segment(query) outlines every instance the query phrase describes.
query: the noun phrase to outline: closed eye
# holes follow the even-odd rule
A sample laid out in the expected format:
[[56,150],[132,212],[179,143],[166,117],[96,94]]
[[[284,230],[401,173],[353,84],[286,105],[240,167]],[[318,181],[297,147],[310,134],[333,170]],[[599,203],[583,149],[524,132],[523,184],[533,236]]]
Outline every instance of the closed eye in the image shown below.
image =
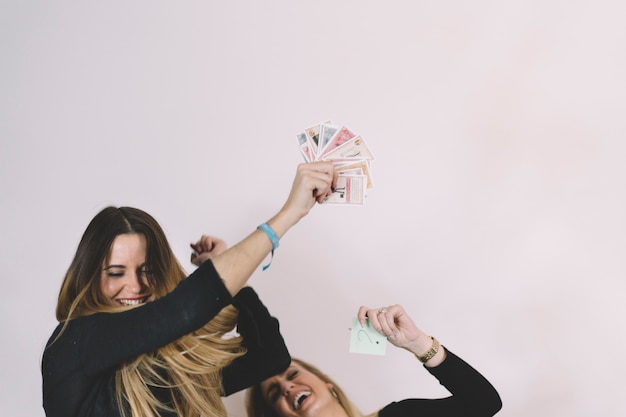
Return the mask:
[[279,396],[279,391],[278,387],[274,385],[269,389],[267,395],[271,403],[275,403],[278,400]]
[[126,271],[125,267],[121,265],[110,265],[104,269],[108,277],[123,277]]

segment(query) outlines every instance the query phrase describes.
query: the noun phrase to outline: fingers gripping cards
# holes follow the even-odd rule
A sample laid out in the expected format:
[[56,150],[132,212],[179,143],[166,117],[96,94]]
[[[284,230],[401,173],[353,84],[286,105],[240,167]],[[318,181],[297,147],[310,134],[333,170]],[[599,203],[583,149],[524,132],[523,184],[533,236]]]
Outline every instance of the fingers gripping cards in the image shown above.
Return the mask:
[[329,204],[363,205],[366,197],[366,192],[374,186],[371,173],[371,162],[375,159],[363,138],[344,125],[335,125],[330,121],[326,121],[307,128],[297,136],[300,151],[305,161],[310,162],[322,160],[333,162],[338,174],[338,180],[334,192],[323,202]]

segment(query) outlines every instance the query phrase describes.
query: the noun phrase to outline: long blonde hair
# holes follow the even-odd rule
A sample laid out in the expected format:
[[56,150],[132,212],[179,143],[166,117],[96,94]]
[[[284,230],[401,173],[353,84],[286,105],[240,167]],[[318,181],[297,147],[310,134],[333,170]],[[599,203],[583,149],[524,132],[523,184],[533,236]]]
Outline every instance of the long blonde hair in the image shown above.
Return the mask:
[[[335,383],[329,376],[313,365],[300,359],[292,358],[292,361],[319,378],[325,383],[332,385],[331,391],[333,395],[348,415],[350,417],[365,417],[354,404],[350,401],[345,393],[338,384]],[[267,401],[263,397],[259,383],[253,386],[246,391],[245,401],[246,409],[248,417],[281,417]],[[378,417],[378,411],[367,416],[368,417]]]
[[[143,354],[121,365],[116,372],[116,386],[117,400],[122,414],[137,417],[154,417],[165,411],[188,417],[222,417],[227,414],[221,398],[222,391],[221,372],[232,360],[246,353],[239,337],[223,337],[235,327],[237,320],[237,309],[229,305],[203,327],[153,352]],[[153,217],[141,210],[129,207],[107,207],[93,218],[82,237],[75,256],[67,272],[59,293],[56,315],[58,320],[65,323],[74,318],[99,312],[113,312],[121,309],[111,307],[101,294],[99,283],[102,266],[116,237],[121,234],[134,233],[143,235],[146,240],[146,264],[151,273],[147,278],[156,298],[162,297],[172,291],[187,275],[175,257],[160,226]],[[150,387],[171,389],[172,405],[163,404],[153,395]]]

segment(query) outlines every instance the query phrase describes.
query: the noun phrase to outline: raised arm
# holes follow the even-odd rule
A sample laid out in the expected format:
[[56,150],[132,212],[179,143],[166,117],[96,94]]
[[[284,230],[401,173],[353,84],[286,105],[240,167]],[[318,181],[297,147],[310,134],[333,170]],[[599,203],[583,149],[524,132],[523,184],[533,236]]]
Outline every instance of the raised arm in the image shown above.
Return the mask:
[[246,354],[234,360],[230,365],[223,369],[222,377],[223,383],[223,394],[227,396],[256,384],[287,369],[291,362],[291,357],[280,331],[278,320],[271,315],[254,290],[250,287],[245,287],[234,297],[234,304],[239,312],[237,331],[243,338],[243,344],[247,350]]
[[373,309],[363,306],[359,309],[358,316],[360,323],[364,326],[366,317],[370,320],[371,324],[377,331],[386,336],[389,342],[412,353],[418,358],[427,359],[423,363],[428,367],[433,367],[439,365],[446,358],[445,349],[438,348],[438,343],[423,331],[415,325],[413,321],[401,305],[394,305],[377,309]]
[[363,325],[367,316],[375,329],[386,336],[389,342],[414,354],[426,368],[452,395],[448,397],[436,399],[414,398],[393,402],[379,411],[379,417],[393,417],[411,415],[421,415],[455,417],[469,416],[480,417],[491,417],[501,409],[502,403],[499,394],[489,381],[471,366],[439,343],[436,339],[429,336],[415,325],[402,306],[394,305],[375,309],[364,307],[359,308],[358,317]]
[[[237,358],[222,370],[223,396],[227,396],[254,385],[276,374],[283,372],[291,362],[291,357],[280,332],[278,320],[272,316],[252,287],[246,287],[241,289],[233,299],[233,303],[239,313],[237,331],[243,338],[243,344],[247,350],[245,355]],[[191,261],[198,266],[224,252],[228,248],[225,240],[209,235],[202,235],[198,241],[190,244],[193,251],[191,255]]]
[[[335,186],[337,177],[332,162],[314,162],[314,163],[299,164],[288,199],[278,213],[266,222],[279,239],[294,225],[309,212],[316,202],[321,203],[332,192],[331,188]],[[235,295],[242,288],[246,285],[248,279],[273,248],[272,244],[266,233],[257,229],[237,244],[212,258],[214,266],[231,295]]]

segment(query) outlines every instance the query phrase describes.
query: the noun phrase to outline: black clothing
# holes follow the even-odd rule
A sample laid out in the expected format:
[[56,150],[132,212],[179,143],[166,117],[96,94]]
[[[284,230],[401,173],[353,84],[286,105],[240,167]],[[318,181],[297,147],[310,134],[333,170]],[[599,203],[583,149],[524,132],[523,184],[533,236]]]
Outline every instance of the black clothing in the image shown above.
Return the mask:
[[[115,373],[120,364],[143,353],[150,352],[202,327],[214,317],[226,306],[232,303],[241,311],[237,330],[242,336],[249,353],[234,360],[223,372],[224,395],[229,395],[283,371],[289,366],[291,359],[278,328],[278,321],[271,316],[252,288],[243,288],[233,299],[211,263],[207,261],[182,282],[170,294],[137,308],[119,313],[99,313],[70,320],[59,338],[55,340],[63,326],[62,323],[55,329],[44,352],[42,363],[43,389],[43,405],[47,417],[113,417],[121,415],[115,393]],[[161,389],[152,391],[160,401],[170,402],[169,390]],[[271,355],[274,360],[263,360]]]
[[431,368],[425,367],[453,396],[437,399],[407,399],[389,404],[379,411],[379,417],[405,417],[409,416],[432,417],[490,417],[497,413],[503,406],[499,395],[493,386],[477,371],[453,353],[446,349],[446,358],[440,365]]

